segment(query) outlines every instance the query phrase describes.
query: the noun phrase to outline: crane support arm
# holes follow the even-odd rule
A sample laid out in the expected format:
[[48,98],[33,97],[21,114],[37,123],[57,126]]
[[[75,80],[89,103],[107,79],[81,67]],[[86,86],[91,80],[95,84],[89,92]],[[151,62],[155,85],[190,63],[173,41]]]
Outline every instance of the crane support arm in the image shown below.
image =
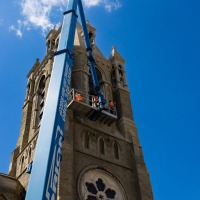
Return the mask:
[[62,144],[64,136],[64,128],[66,116],[68,93],[70,85],[71,77],[72,59],[71,55],[73,51],[74,39],[77,19],[76,12],[77,8],[78,0],[70,0],[68,6],[69,12],[64,13],[64,18],[58,47],[58,51],[55,57],[50,81],[47,95],[42,119],[35,153],[34,158],[32,170],[30,176],[29,182],[26,195],[26,200],[52,200],[56,199],[58,179],[59,167],[61,159],[62,148]]
[[55,54],[54,62],[46,100],[38,138],[34,158],[33,164],[26,195],[26,200],[55,200],[57,195],[57,191],[59,168],[61,160],[62,149],[62,145],[64,138],[64,129],[66,117],[68,97],[68,92],[70,87],[72,66],[72,55],[74,43],[74,39],[76,27],[77,17],[76,10],[79,5],[80,16],[85,37],[86,47],[88,54],[88,58],[90,62],[90,68],[94,86],[99,98],[100,104],[101,105],[105,104],[105,100],[101,92],[96,72],[94,59],[92,54],[92,50],[89,39],[83,8],[81,0],[69,0],[68,11],[64,12],[64,17],[58,48]]
[[83,6],[81,0],[78,0],[79,11],[80,13],[82,25],[82,27],[84,34],[85,42],[86,46],[86,50],[88,54],[88,59],[90,62],[90,70],[92,78],[94,88],[96,93],[97,93],[99,100],[99,101],[101,108],[99,109],[103,109],[103,105],[107,104],[106,103],[106,101],[103,95],[100,90],[99,80],[98,79],[95,67],[95,60],[92,53],[92,48],[90,42],[89,36],[86,23],[85,23],[86,21],[84,13]]
[[90,62],[90,68],[92,76],[93,84],[95,88],[95,90],[97,93],[100,89],[100,87],[96,72],[95,67],[95,61],[93,57],[91,44],[90,43],[89,36],[87,28],[85,21],[86,21],[85,19],[82,3],[80,0],[78,2],[80,15],[82,16],[81,20],[82,24],[82,27],[84,34],[85,41],[87,53],[88,53],[88,59]]

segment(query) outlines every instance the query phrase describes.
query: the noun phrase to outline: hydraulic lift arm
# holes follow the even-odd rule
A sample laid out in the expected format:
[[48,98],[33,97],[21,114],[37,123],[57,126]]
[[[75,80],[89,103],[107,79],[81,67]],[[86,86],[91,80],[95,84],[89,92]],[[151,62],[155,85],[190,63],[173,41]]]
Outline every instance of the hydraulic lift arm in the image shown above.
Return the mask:
[[79,12],[82,23],[82,26],[85,38],[86,48],[88,55],[88,59],[90,62],[90,69],[95,90],[99,98],[100,106],[107,104],[101,92],[95,68],[95,62],[93,57],[84,14],[83,8],[81,0],[69,0],[68,9],[64,14],[64,18],[58,47],[57,51],[55,55],[51,78],[45,104],[43,117],[41,123],[33,164],[26,195],[26,200],[55,200],[57,191],[59,169],[62,151],[62,145],[64,138],[64,130],[66,115],[68,97],[68,93],[70,86],[73,56],[72,56],[77,17],[76,11],[79,6]]
[[88,55],[88,59],[90,62],[90,69],[92,77],[93,85],[96,93],[99,99],[99,109],[102,110],[107,103],[103,95],[100,90],[99,80],[98,80],[96,71],[95,66],[95,61],[92,52],[91,44],[90,43],[88,31],[87,29],[85,17],[83,7],[81,1],[81,0],[79,2],[79,10],[81,18],[82,26],[83,31],[84,33],[86,48]]

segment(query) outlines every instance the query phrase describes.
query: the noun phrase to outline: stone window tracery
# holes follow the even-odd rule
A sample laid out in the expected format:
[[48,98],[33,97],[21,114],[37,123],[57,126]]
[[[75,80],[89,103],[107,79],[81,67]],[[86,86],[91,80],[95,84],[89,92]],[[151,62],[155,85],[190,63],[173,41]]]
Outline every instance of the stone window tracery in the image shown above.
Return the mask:
[[114,192],[116,191],[109,188],[106,188],[106,186],[102,179],[99,178],[95,183],[94,185],[94,183],[90,183],[86,182],[85,184],[89,193],[91,193],[87,196],[87,200],[100,200],[115,199],[116,192]]
[[42,75],[42,76],[39,83],[37,91],[37,100],[36,111],[36,115],[35,126],[36,124],[39,128],[43,114],[44,105],[45,95],[45,75]]
[[111,174],[107,171],[102,168],[103,169],[97,168],[92,168],[80,175],[79,180],[78,188],[80,199],[85,200],[127,200],[127,197],[124,190],[122,186],[116,178]]

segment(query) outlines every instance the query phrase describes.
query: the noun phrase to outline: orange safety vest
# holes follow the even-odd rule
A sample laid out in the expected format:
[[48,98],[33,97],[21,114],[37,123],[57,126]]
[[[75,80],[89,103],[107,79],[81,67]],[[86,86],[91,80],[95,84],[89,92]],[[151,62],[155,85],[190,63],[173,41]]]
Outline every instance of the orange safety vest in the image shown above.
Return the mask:
[[97,96],[94,96],[93,98],[93,102],[96,103],[100,102],[99,101]]
[[78,101],[82,101],[83,99],[81,95],[82,94],[78,94],[78,92],[75,96],[75,99]]
[[109,105],[111,109],[115,109],[113,108],[115,107],[113,101],[109,101]]

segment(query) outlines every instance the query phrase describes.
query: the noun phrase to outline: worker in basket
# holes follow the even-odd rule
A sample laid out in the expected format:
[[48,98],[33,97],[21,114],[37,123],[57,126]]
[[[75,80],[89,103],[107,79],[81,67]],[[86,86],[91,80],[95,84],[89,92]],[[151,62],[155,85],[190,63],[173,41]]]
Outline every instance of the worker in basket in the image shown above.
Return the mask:
[[113,101],[111,99],[109,102],[110,112],[113,113],[114,113],[115,109],[115,106]]
[[81,94],[80,93],[76,93],[75,96],[75,100],[79,101],[83,101],[83,98]]
[[92,97],[92,107],[98,107],[99,102],[98,95],[97,97],[96,95]]

